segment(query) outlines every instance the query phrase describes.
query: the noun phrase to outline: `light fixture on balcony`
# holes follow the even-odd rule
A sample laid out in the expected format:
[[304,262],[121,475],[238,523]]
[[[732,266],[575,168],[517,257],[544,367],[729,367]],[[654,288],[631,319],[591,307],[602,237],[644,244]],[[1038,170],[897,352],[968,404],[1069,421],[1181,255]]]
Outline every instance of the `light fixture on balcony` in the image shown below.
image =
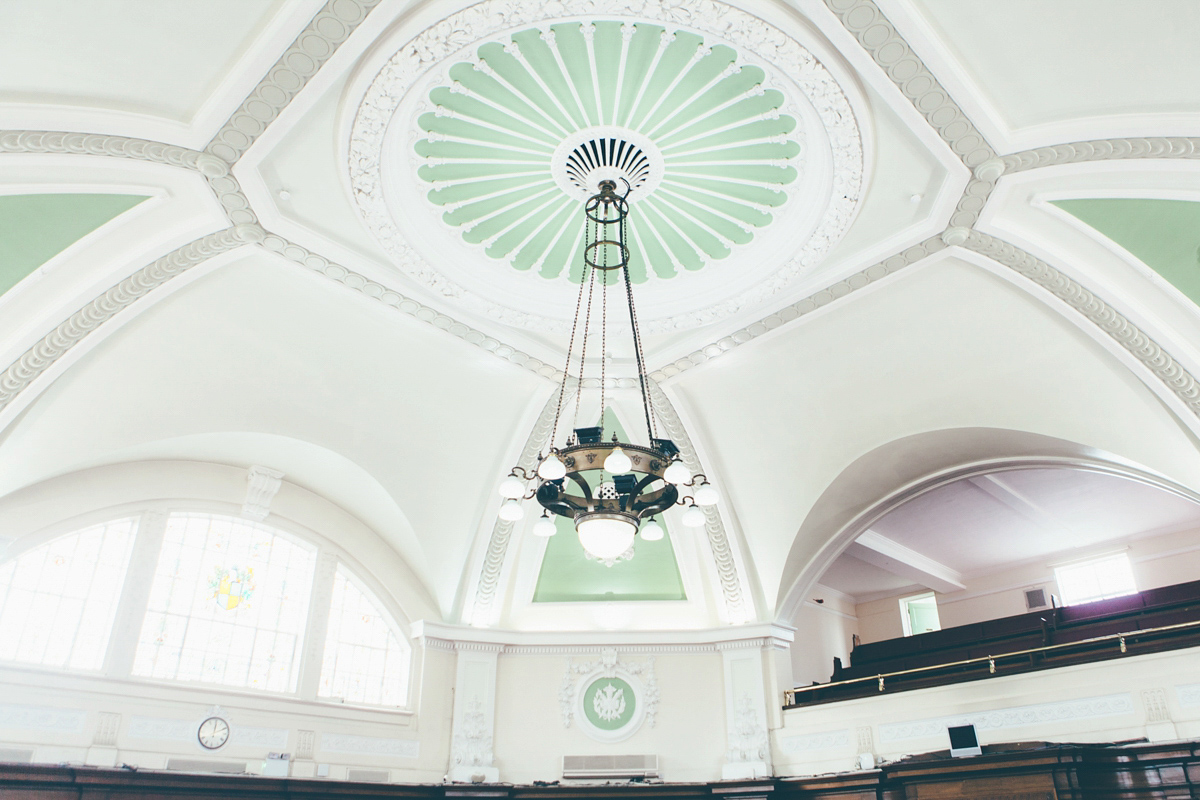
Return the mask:
[[[581,544],[591,556],[609,565],[630,554],[638,531],[647,542],[663,538],[664,530],[655,517],[675,505],[687,506],[682,518],[685,525],[702,526],[706,519],[701,507],[718,503],[718,492],[703,475],[691,475],[672,440],[657,437],[628,266],[630,253],[626,243],[627,195],[617,195],[615,180],[600,179],[597,193],[586,202],[584,262],[575,314],[548,451],[532,473],[518,466],[499,484],[503,502],[498,513],[503,520],[516,521],[523,516],[523,501],[535,498],[547,513],[534,524],[534,534],[550,537],[556,531],[550,514],[572,519]],[[603,427],[574,428],[561,446],[555,445],[568,386],[577,386],[576,416],[585,376],[596,378],[601,414],[605,410],[608,287],[623,282],[648,439],[645,445],[619,441],[615,431],[606,442]],[[599,301],[600,354],[588,356],[587,347],[594,299]],[[578,371],[572,375],[577,340],[579,344]],[[692,488],[690,497],[680,490]]]

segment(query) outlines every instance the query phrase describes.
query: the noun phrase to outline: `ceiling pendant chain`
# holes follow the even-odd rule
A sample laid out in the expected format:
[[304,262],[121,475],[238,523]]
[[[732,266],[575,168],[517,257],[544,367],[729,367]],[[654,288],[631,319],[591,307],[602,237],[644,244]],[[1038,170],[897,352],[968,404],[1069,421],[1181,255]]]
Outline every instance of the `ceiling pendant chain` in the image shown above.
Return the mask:
[[[647,542],[663,539],[666,530],[656,518],[677,504],[687,506],[680,520],[690,528],[704,525],[706,517],[701,508],[719,502],[716,490],[700,475],[693,476],[681,460],[678,447],[670,440],[657,438],[632,288],[627,225],[629,184],[624,195],[617,194],[614,180],[601,180],[598,193],[585,204],[583,263],[572,331],[549,450],[533,474],[518,465],[501,484],[500,518],[515,522],[524,516],[522,502],[535,497],[546,513],[532,527],[534,535],[553,536],[558,530],[550,514],[572,519],[581,545],[589,556],[609,566],[632,555],[637,533]],[[609,283],[623,279],[641,397],[649,439],[648,446],[624,442],[616,429],[608,442],[604,441],[608,392],[607,364],[609,356],[607,337]],[[598,390],[600,403],[598,424],[578,427],[585,378],[596,281],[600,280]],[[577,335],[581,336],[573,432],[557,447],[557,430]],[[529,481],[537,481],[532,493],[527,493]],[[583,303],[584,283],[588,300]]]

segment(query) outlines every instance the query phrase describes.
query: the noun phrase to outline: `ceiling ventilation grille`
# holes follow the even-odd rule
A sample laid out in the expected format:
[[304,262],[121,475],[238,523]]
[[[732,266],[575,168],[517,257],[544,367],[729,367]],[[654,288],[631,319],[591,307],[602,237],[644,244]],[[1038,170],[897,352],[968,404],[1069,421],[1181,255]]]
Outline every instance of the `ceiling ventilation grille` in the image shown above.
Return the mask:
[[653,778],[659,777],[658,755],[587,755],[577,756],[565,755],[563,759],[563,778],[570,780],[583,780]]
[[593,181],[589,180],[590,173],[606,167],[604,177],[622,177],[629,182],[631,188],[635,190],[643,186],[650,176],[652,168],[650,159],[641,147],[619,138],[594,138],[580,143],[567,155],[565,167],[568,179],[581,190],[592,191]]
[[1027,610],[1031,611],[1049,607],[1048,597],[1044,586],[1031,589],[1024,590],[1025,601]]
[[390,774],[389,770],[359,769],[352,768],[347,770],[347,780],[352,781],[362,782],[385,783],[389,782]]
[[167,770],[188,772],[205,773],[244,774],[248,772],[246,762],[234,761],[213,761],[200,759],[178,758],[168,758],[166,766]]

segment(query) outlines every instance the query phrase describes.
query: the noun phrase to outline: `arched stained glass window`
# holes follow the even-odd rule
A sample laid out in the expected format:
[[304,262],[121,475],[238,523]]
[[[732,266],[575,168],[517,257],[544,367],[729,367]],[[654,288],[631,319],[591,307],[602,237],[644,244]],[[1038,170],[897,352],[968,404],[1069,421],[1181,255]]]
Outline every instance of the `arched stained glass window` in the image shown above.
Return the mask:
[[211,514],[177,513],[169,517],[133,666],[133,675],[209,683],[279,692],[295,692],[303,631],[306,624],[317,549],[273,528],[237,518]]
[[130,517],[90,527],[58,538],[23,553],[0,566],[0,660],[95,671],[102,667],[138,523]]
[[320,697],[341,698],[344,702],[401,707],[407,704],[408,681],[411,648],[376,598],[339,566],[334,579],[331,607],[318,693]]

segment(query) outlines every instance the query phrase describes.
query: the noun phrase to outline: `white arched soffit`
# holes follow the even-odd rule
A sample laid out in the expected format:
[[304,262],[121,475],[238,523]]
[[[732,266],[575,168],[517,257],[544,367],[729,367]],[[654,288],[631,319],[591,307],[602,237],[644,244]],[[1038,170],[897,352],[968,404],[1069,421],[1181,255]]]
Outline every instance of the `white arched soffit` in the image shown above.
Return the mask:
[[[247,469],[209,462],[174,460],[145,460],[94,467],[51,478],[0,498],[0,550],[10,553],[21,551],[62,533],[138,511],[194,511],[240,516],[247,490]],[[378,533],[335,503],[285,479],[270,503],[270,513],[264,522],[317,544],[332,553],[366,584],[402,628],[407,638],[412,621],[441,618],[435,601],[403,558]]]
[[799,529],[785,563],[775,618],[784,623],[795,617],[809,591],[838,556],[878,519],[914,498],[952,482],[984,474],[1023,469],[1068,468],[1097,472],[1134,480],[1200,503],[1200,494],[1118,455],[1050,436],[1015,430],[971,427],[924,432],[894,440],[859,457],[838,475],[819,497]]

